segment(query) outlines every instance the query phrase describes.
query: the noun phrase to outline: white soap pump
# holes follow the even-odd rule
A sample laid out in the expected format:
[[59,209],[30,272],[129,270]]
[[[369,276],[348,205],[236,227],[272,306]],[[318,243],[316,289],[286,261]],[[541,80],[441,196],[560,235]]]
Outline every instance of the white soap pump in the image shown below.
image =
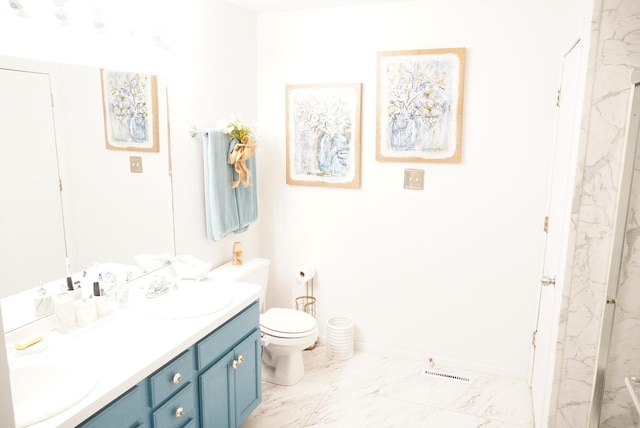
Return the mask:
[[34,299],[34,308],[36,317],[39,318],[47,315],[53,313],[53,302],[51,296],[47,292],[47,291],[44,287],[43,281],[37,281],[38,286],[36,290],[36,296]]

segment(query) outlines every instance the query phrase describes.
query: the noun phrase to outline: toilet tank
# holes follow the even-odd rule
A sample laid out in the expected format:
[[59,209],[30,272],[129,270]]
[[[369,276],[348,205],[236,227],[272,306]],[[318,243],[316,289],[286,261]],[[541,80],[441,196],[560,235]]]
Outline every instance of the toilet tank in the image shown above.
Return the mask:
[[264,307],[269,273],[270,260],[262,258],[245,258],[242,265],[233,265],[231,261],[213,269],[207,277],[215,279],[219,279],[256,284],[261,287],[260,300],[261,304],[261,308]]

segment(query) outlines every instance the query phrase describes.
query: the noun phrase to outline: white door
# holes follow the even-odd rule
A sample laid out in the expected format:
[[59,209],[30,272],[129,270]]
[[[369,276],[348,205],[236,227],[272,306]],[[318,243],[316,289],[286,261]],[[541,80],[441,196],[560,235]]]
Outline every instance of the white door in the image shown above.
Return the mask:
[[0,274],[0,298],[33,286],[34,281],[49,281],[63,277],[66,270],[64,237],[53,113],[49,78],[46,74],[0,69],[0,236],[3,243],[0,247],[0,258],[3,268]]
[[582,46],[579,40],[564,55],[559,97],[554,147],[552,175],[550,180],[549,203],[547,212],[546,241],[539,288],[538,310],[533,342],[533,356],[531,380],[535,427],[546,427],[549,416],[549,408],[555,358],[558,325],[563,291],[569,228],[576,166],[580,121],[581,80],[580,71]]

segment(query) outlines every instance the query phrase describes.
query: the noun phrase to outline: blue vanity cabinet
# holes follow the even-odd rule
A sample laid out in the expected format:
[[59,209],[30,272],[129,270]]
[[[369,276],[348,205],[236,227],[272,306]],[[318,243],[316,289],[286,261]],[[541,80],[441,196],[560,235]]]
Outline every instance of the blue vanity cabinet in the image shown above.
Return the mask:
[[237,428],[261,402],[261,356],[258,302],[254,302],[244,310],[122,395],[79,426],[83,428],[136,428],[140,427],[161,428],[193,428],[197,427],[216,428]]

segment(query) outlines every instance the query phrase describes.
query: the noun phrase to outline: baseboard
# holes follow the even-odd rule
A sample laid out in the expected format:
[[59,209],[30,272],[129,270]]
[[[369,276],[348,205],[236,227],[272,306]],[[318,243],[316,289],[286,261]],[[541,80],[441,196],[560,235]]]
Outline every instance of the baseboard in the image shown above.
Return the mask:
[[[468,370],[476,372],[519,379],[528,380],[529,376],[528,372],[469,361],[450,358],[440,355],[429,355],[419,352],[370,344],[364,342],[354,341],[354,350],[364,352],[418,361],[424,361],[425,368],[432,368],[429,361],[430,357],[435,368],[442,366],[449,369],[453,368],[461,371]],[[318,345],[326,345],[326,338],[321,335],[318,339]]]

